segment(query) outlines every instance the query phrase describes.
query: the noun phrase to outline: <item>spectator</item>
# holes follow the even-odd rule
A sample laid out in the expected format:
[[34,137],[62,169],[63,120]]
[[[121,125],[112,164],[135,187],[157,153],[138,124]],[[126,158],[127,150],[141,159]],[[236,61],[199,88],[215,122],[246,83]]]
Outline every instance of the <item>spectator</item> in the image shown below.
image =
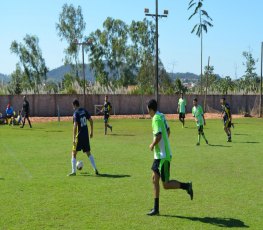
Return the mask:
[[9,124],[9,120],[13,117],[14,113],[14,111],[12,107],[11,108],[10,104],[8,104],[6,110],[6,124]]

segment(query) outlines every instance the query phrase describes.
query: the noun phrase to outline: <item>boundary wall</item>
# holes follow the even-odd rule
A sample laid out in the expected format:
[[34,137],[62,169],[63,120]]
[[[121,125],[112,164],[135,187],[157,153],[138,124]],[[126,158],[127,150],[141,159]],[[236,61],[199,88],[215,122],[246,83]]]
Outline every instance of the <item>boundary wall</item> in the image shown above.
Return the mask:
[[[58,110],[61,117],[62,116],[71,116],[73,112],[72,103],[73,99],[78,99],[82,107],[84,106],[93,116],[95,112],[95,105],[102,105],[104,101],[104,95],[85,95],[85,105],[83,105],[84,98],[83,95],[46,94],[44,95],[28,95],[27,98],[30,104],[30,116],[47,117],[51,117],[58,116]],[[139,95],[108,95],[110,101],[113,107],[112,114],[121,115],[147,114],[146,103],[155,96],[151,95],[143,96]],[[227,95],[225,97],[227,102],[230,104],[233,114],[240,114],[249,113],[257,107],[259,95]],[[177,108],[179,95],[160,95],[160,111],[166,114],[172,114],[177,113]],[[7,105],[9,102],[15,111],[21,110],[23,101],[23,95],[8,95],[6,96],[0,96],[0,112],[4,114]],[[221,95],[207,95],[207,112],[219,112],[221,109],[220,102]],[[196,96],[198,99],[198,103],[203,105],[204,99],[204,95],[185,95],[187,103],[186,113],[191,113],[192,101]]]

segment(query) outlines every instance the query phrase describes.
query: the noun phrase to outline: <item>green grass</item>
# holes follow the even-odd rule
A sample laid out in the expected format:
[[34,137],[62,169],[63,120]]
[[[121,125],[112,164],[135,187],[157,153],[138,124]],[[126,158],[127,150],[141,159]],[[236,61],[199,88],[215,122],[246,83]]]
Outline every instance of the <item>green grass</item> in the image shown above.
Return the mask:
[[84,160],[84,168],[81,174],[70,178],[66,176],[71,170],[71,158],[72,126],[71,122],[32,124],[34,129],[4,126],[0,126],[0,229],[101,229],[219,229],[223,227],[262,229],[263,218],[263,127],[261,119],[235,119],[236,126],[233,132],[233,143],[227,143],[222,128],[222,123],[218,120],[208,120],[205,132],[211,146],[206,146],[203,141],[200,146],[196,148],[197,131],[193,121],[186,121],[187,128],[182,129],[178,121],[170,121],[171,131],[171,144],[173,151],[173,160],[171,166],[171,178],[186,181],[192,180],[195,196],[192,202],[184,190],[161,190],[159,217],[149,217],[145,215],[153,205],[151,177],[151,167],[153,156],[148,147],[152,139],[150,120],[110,120],[114,128],[112,135],[103,136],[103,121],[95,120],[94,138],[90,142],[99,172],[105,175],[98,177],[94,176],[91,167],[84,154],[78,152],[78,159]]

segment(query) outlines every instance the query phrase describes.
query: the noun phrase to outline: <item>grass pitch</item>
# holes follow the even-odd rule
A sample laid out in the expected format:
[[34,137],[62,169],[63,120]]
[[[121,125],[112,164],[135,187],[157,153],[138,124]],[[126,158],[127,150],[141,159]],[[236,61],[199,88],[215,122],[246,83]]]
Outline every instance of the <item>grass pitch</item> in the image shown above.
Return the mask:
[[153,154],[148,147],[152,140],[150,120],[110,120],[113,127],[113,133],[104,137],[104,129],[102,120],[94,120],[94,137],[91,141],[92,152],[101,176],[95,176],[89,162],[84,154],[78,152],[78,159],[84,160],[84,167],[75,178],[66,176],[71,170],[72,122],[56,122],[33,124],[33,129],[5,126],[0,126],[0,229],[137,229],[219,229],[223,227],[262,229],[263,221],[263,128],[261,119],[235,119],[235,128],[233,132],[233,143],[227,143],[225,134],[222,129],[222,123],[218,120],[208,120],[205,129],[205,133],[210,145],[206,146],[202,139],[200,147],[195,146],[197,139],[197,132],[194,122],[186,120],[186,128],[182,129],[178,121],[170,121],[173,158],[171,166],[171,178],[177,179],[181,181],[193,180],[194,198],[192,202],[184,190],[173,190],[165,191],[161,188],[160,205],[160,216],[150,217],[145,215],[153,206],[151,175],[151,166],[153,159]]

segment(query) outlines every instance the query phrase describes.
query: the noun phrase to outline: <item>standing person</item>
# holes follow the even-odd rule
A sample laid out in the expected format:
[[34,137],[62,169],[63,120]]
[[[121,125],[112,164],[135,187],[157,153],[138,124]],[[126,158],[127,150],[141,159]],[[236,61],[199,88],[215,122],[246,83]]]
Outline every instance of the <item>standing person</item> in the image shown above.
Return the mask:
[[[12,117],[14,116],[14,112],[13,107],[9,104],[8,103],[6,110],[6,124],[7,124],[11,125]],[[9,121],[10,119],[10,123]]]
[[227,103],[226,102],[225,98],[221,98],[220,101],[220,103],[222,107],[222,117],[224,125],[224,130],[227,135],[227,142],[231,142],[232,141],[231,134],[231,128],[232,122],[231,109],[229,104]]
[[32,127],[29,117],[30,109],[29,101],[28,103],[27,99],[25,95],[23,98],[23,103],[22,112],[20,112],[24,115],[23,117],[23,121],[22,126],[19,127],[22,128],[23,128],[25,124],[25,122],[26,118],[30,126],[31,129]]
[[199,146],[200,144],[200,136],[201,134],[206,143],[207,145],[208,143],[208,141],[205,136],[203,129],[204,129],[204,125],[206,125],[206,122],[204,116],[203,110],[201,106],[197,104],[197,99],[196,97],[193,101],[192,115],[195,117],[196,124],[198,129],[198,141],[196,145]]
[[111,104],[108,100],[108,96],[106,95],[104,99],[104,103],[103,108],[101,111],[102,112],[104,112],[104,117],[105,131],[105,135],[107,135],[107,128],[111,128],[110,129],[112,133],[112,126],[109,125],[109,121],[110,113],[112,108]]
[[191,200],[193,199],[193,195],[192,182],[187,183],[183,183],[176,180],[170,180],[170,163],[172,155],[169,140],[168,138],[169,134],[169,127],[167,123],[163,114],[157,111],[157,101],[153,99],[148,102],[147,109],[148,107],[148,112],[152,118],[153,142],[149,145],[150,150],[154,152],[154,159],[152,167],[152,177],[154,197],[154,207],[147,215],[153,216],[154,215],[159,215],[159,199],[160,189],[159,182],[161,178],[164,189],[182,189],[187,191],[190,196]]
[[[94,158],[90,151],[90,146],[89,137],[92,138],[93,136],[93,121],[88,111],[83,108],[80,107],[79,102],[76,98],[73,102],[73,107],[74,111],[73,118],[73,138],[72,159],[72,172],[67,176],[76,176],[76,160],[77,152],[82,150],[88,157],[90,161],[96,175],[99,175],[98,171],[96,167]],[[89,121],[90,125],[90,135],[88,132],[87,120]]]
[[185,122],[186,105],[186,99],[184,97],[183,93],[181,93],[181,96],[178,101],[178,110],[177,108],[179,115],[179,119],[182,124],[182,128],[184,128]]

